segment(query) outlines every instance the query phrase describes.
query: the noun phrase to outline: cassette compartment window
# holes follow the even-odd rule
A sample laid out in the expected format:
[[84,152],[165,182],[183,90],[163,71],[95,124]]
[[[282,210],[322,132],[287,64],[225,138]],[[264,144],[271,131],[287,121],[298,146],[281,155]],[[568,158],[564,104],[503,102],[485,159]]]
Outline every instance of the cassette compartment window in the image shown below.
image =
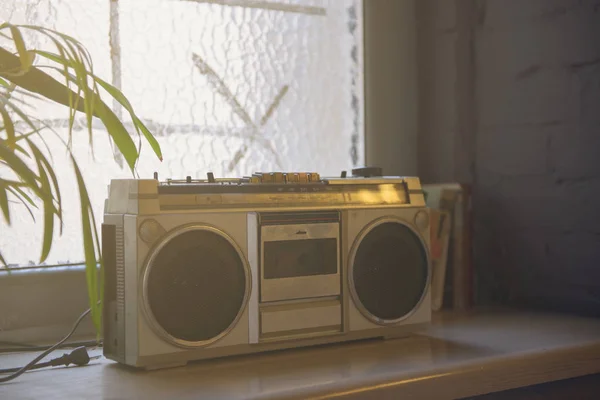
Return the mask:
[[327,213],[296,213],[288,215],[276,214],[270,216],[262,215],[262,221],[260,246],[261,258],[261,282],[260,289],[262,302],[315,298],[325,296],[336,296],[340,294],[340,234],[339,215],[335,212]]
[[297,240],[288,240],[268,242],[264,243],[264,279],[290,278],[304,276],[309,276],[335,274],[337,273],[337,240],[333,238],[306,240],[301,241]]

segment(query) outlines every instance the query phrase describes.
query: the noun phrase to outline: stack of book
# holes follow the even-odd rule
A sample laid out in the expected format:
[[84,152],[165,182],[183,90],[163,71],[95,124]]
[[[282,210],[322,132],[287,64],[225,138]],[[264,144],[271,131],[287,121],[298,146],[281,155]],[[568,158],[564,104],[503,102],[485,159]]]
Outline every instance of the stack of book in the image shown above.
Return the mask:
[[432,269],[432,310],[437,311],[444,309],[450,309],[462,311],[469,309],[473,303],[473,279],[471,233],[471,199],[469,186],[456,183],[446,184],[423,184],[427,205],[431,210],[431,247]]

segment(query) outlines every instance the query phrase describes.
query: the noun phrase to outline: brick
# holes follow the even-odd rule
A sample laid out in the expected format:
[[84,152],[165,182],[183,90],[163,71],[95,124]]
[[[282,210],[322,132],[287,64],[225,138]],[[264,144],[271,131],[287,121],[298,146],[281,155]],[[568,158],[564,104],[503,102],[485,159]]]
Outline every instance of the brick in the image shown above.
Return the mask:
[[542,266],[546,263],[547,259],[546,243],[548,234],[546,230],[538,228],[522,229],[521,230],[513,229],[506,231],[505,239],[507,248],[508,258],[511,262],[526,267],[535,269],[535,266]]
[[477,187],[485,189],[498,185],[502,179],[503,175],[499,172],[490,170],[480,165],[476,165],[475,173],[475,177],[477,182]]
[[583,286],[596,286],[600,279],[600,235],[592,233],[580,231],[574,231],[572,232],[562,233],[553,235],[547,240],[548,250],[548,261],[546,269],[547,273],[561,279],[564,284],[575,284]]
[[431,162],[425,162],[420,164],[419,175],[428,182],[450,182],[454,181],[454,154],[452,150],[454,145],[455,132],[434,126],[434,130],[426,133],[420,132],[420,148],[419,157],[424,157],[425,160],[434,160]]
[[486,302],[502,300],[507,284],[507,280],[509,275],[505,266],[507,265],[503,257],[502,250],[498,234],[492,230],[490,226],[477,220],[474,227],[474,258],[475,272],[477,279],[477,292],[476,294],[478,301]]
[[433,101],[433,108],[432,112],[435,117],[435,124],[446,129],[454,129],[456,126],[456,80],[457,75],[455,47],[456,39],[457,35],[455,33],[439,34],[435,42],[434,63],[435,65],[433,70],[434,74],[433,79],[434,86]]
[[525,230],[509,229],[500,232],[496,231],[496,237],[491,239],[484,237],[484,241],[479,241],[479,246],[487,251],[479,257],[480,265],[485,265],[486,269],[480,273],[497,278],[501,277],[500,283],[512,291],[534,290],[542,294],[544,286],[553,282],[560,285],[594,286],[600,279],[600,235],[582,231],[566,231],[534,228]]
[[[542,69],[524,79],[518,79],[514,76],[507,75],[505,71],[499,71],[502,67],[478,65],[479,77],[477,88],[477,95],[480,126],[486,127],[525,124],[549,124],[575,120],[579,114],[579,105],[578,88],[572,74],[563,69]],[[494,64],[488,60],[483,64]],[[501,59],[495,63],[502,63]]]
[[502,196],[498,189],[498,185],[492,186],[484,187],[478,182],[476,190],[473,194],[473,216],[475,221],[482,224],[482,229],[495,229],[498,227],[502,227],[506,220],[505,216],[507,212]]
[[493,188],[492,196],[474,199],[474,207],[478,208],[481,215],[493,215],[489,222],[497,229],[541,229],[586,230],[592,232],[600,232],[598,224],[600,220],[600,208],[597,204],[600,197],[600,179],[595,179],[573,182],[557,183],[555,178],[548,176],[538,177],[527,176],[505,178]]
[[555,18],[580,8],[581,0],[576,0],[481,0],[480,3],[484,10],[485,15],[484,26],[497,27],[513,26],[520,23],[529,23],[533,20],[544,18]]
[[562,214],[562,218],[571,229],[576,230],[581,229],[589,232],[600,233],[600,205],[600,177],[587,179],[580,179],[573,181],[566,181],[561,184],[566,192],[566,200],[562,203],[563,207],[557,210],[558,215]]
[[547,230],[541,229],[534,229],[516,230],[512,229],[505,232],[503,236],[506,241],[507,253],[506,262],[510,267],[510,291],[513,296],[523,290],[529,289],[540,282],[540,277],[547,277],[546,266],[548,262],[547,248],[546,244],[548,235]]
[[588,123],[582,122],[578,124],[565,129],[552,135],[549,148],[549,161],[550,167],[554,175],[558,179],[583,179],[587,178],[600,177],[600,123]]
[[536,174],[545,174],[548,169],[547,150],[549,139],[556,127],[548,126],[529,126],[527,127],[517,127],[495,128],[484,130],[479,130],[477,138],[476,162],[478,166],[487,170],[507,175]]
[[[600,12],[594,11],[592,6],[586,7],[577,7],[567,12],[547,18],[516,19],[511,22],[507,22],[500,27],[486,27],[477,31],[477,50],[487,58],[494,54],[497,59],[502,60],[502,65],[510,69],[513,74],[531,65],[550,66],[548,67],[566,66],[576,63],[588,62],[600,58],[600,47],[597,41],[589,39],[600,36]],[[519,9],[531,1],[521,1],[516,4],[512,2],[503,2],[512,6],[504,6],[502,10]],[[494,16],[499,10],[488,10],[486,15],[488,19]]]
[[456,37],[456,33],[445,33],[437,34],[431,52],[432,60],[427,67],[428,75],[427,87],[421,92],[422,99],[428,103],[423,107],[427,112],[426,121],[424,121],[419,134],[420,158],[424,160],[435,160],[435,162],[420,162],[419,174],[428,182],[454,181],[454,150],[456,135],[456,65],[454,48]]
[[532,196],[514,197],[499,197],[494,202],[478,203],[476,207],[480,207],[479,215],[486,213],[490,216],[488,220],[491,225],[500,232],[509,229],[554,228],[558,226],[563,225],[559,219],[555,218],[560,203],[560,199],[553,198],[547,199],[541,196]]
[[[567,286],[572,285],[585,286],[594,285],[600,278],[600,236],[582,231],[575,231],[567,232],[559,230],[534,228],[521,230],[513,228],[501,231],[496,230],[495,238],[488,237],[478,244],[489,252],[480,255],[480,263],[486,267],[479,275],[492,276],[496,279],[502,277],[499,283],[505,286],[505,290],[522,297],[524,293],[534,291],[537,295],[548,294],[549,285]],[[500,259],[500,266],[496,260],[491,259]]]
[[546,122],[550,119],[565,121],[576,120],[582,113],[591,117],[600,115],[594,109],[599,102],[600,75],[595,71],[589,71],[588,66],[600,62],[600,43],[589,38],[600,37],[600,12],[595,11],[594,7],[598,8],[597,2],[583,1],[581,6],[569,1],[557,1],[538,0],[517,2],[485,1],[487,21],[498,15],[497,21],[506,20],[506,27],[478,30],[476,38],[476,59],[478,75],[478,95],[482,123],[487,124]]
[[454,29],[456,25],[456,4],[455,0],[433,0],[433,20],[434,28],[438,31],[448,31]]
[[600,58],[595,63],[584,63],[571,69],[577,85],[577,91],[580,101],[580,117],[583,122],[587,124],[594,122],[600,124],[600,114],[599,110],[600,100]]

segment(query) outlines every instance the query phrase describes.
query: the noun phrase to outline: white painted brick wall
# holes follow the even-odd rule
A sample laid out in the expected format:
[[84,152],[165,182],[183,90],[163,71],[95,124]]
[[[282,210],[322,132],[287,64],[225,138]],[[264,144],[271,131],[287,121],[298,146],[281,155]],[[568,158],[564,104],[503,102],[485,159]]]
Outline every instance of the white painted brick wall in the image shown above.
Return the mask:
[[530,302],[556,297],[578,309],[598,310],[599,296],[590,298],[590,291],[600,292],[600,0],[478,0],[480,15],[475,48],[476,55],[478,120],[476,162],[476,262],[484,294],[483,299],[512,297]]
[[432,0],[433,24],[435,30],[439,32],[447,32],[453,30],[456,26],[456,9],[454,0]]
[[[552,134],[548,150],[548,155],[550,171],[557,180],[574,180],[600,178],[600,123],[582,120],[578,123],[573,125],[563,127]],[[600,110],[600,106],[596,107]]]
[[478,130],[478,143],[476,155],[476,162],[477,166],[508,177],[518,175],[542,175],[549,172],[549,163],[548,156],[544,150],[548,147],[549,142],[556,127],[537,126],[531,127],[511,127],[502,126],[493,128],[483,129]]

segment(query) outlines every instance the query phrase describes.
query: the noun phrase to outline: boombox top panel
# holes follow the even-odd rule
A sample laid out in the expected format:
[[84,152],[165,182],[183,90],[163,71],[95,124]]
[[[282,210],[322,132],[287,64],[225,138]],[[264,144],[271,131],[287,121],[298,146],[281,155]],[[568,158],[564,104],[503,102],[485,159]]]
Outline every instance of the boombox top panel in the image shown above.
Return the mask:
[[160,182],[157,176],[153,179],[123,180],[113,180],[109,188],[109,197],[106,213],[149,214],[161,212],[188,210],[198,211],[219,209],[220,210],[252,211],[296,209],[338,209],[396,207],[421,207],[426,206],[419,178],[413,177],[361,176],[325,178],[315,173],[275,173],[256,173],[249,177],[230,179],[216,179],[210,172],[207,179],[190,179],[178,180],[168,179]]

